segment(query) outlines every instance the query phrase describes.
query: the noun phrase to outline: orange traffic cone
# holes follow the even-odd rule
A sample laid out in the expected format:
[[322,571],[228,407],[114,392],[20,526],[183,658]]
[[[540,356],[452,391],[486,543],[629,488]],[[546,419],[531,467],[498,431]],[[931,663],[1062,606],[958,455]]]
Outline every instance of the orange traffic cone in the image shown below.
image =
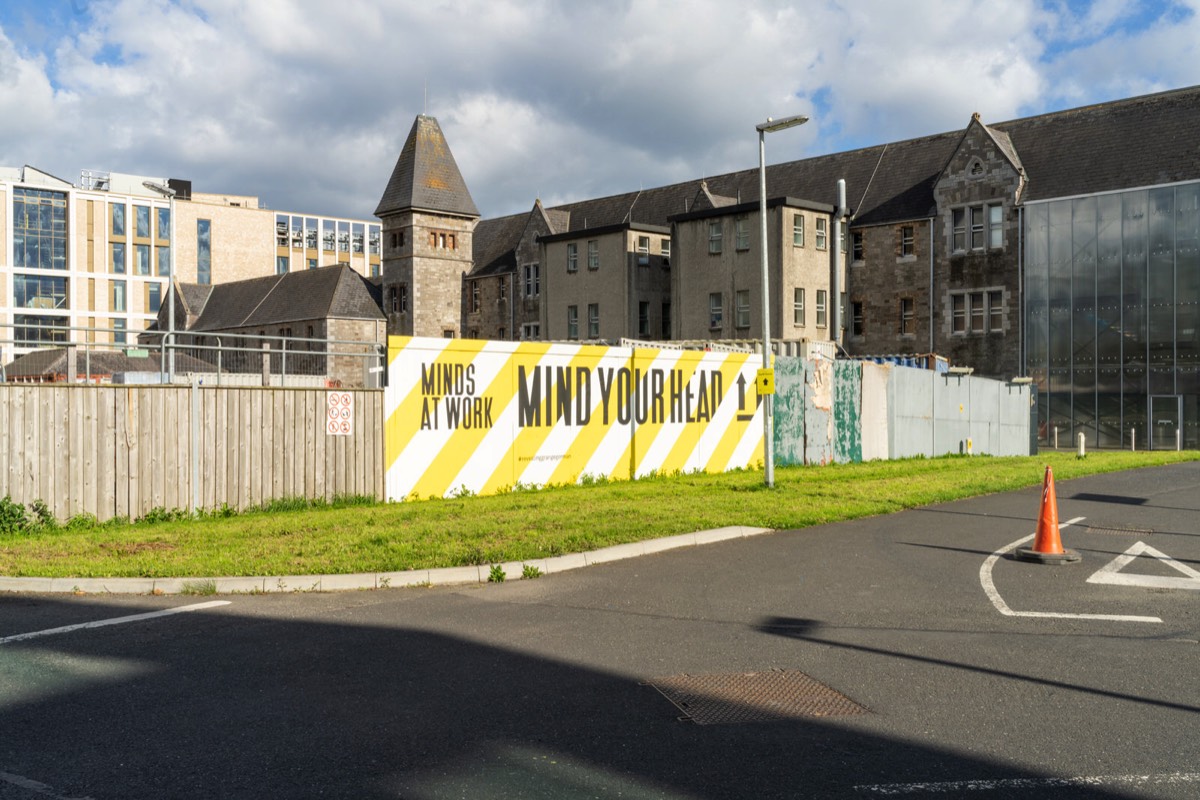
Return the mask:
[[1061,542],[1058,519],[1057,503],[1052,470],[1049,464],[1046,468],[1043,489],[1040,514],[1033,548],[1021,548],[1016,551],[1017,558],[1021,560],[1050,564],[1062,564],[1078,562],[1082,559],[1077,552],[1064,549]]

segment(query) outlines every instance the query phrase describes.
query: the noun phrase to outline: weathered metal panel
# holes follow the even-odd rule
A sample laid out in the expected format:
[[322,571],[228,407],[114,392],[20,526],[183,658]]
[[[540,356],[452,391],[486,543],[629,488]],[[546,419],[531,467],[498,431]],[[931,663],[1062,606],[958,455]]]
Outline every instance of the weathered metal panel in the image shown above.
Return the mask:
[[864,362],[862,366],[861,393],[861,460],[888,459],[889,455],[889,399],[888,384],[892,370],[892,366]]
[[934,431],[933,456],[966,453],[966,441],[971,435],[970,410],[970,377],[964,375],[938,374],[935,383]]
[[862,461],[861,432],[861,385],[862,363],[858,361],[839,361],[834,363],[834,417],[833,438],[834,460],[839,463],[853,463]]
[[833,438],[834,374],[832,362],[824,358],[805,361],[805,464],[826,464],[834,461]]
[[998,454],[996,449],[999,439],[999,411],[1001,382],[980,378],[972,378],[968,380],[969,394],[969,414],[971,449],[972,454]]
[[935,381],[942,381],[936,372],[921,369],[897,367],[891,372],[891,419],[889,425],[892,458],[929,457],[933,455],[934,432],[933,427]]
[[805,463],[805,360],[797,357],[776,357],[775,363],[774,435],[775,459],[778,465],[800,465]]
[[1030,448],[1031,432],[1036,432],[1036,428],[1030,424],[1031,420],[1030,412],[1034,394],[1032,385],[1019,385],[1007,383],[999,385],[997,416],[998,416],[997,435],[993,451],[995,455],[1021,456],[1033,454],[1037,451]]

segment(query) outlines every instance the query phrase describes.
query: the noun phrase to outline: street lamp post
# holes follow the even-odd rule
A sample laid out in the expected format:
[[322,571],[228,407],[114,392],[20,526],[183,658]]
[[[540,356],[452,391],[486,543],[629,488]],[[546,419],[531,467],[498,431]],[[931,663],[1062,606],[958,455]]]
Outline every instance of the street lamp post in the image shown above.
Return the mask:
[[[759,172],[760,208],[760,253],[762,292],[763,370],[771,369],[770,329],[770,307],[768,279],[767,221],[765,155],[765,135],[769,132],[774,132],[806,123],[809,117],[802,115],[795,115],[776,120],[771,118],[755,127],[759,135],[760,168]],[[769,488],[774,486],[773,405],[773,394],[767,394],[763,401],[765,484]]]
[[167,333],[164,341],[167,348],[167,370],[169,383],[173,383],[175,374],[175,307],[174,299],[176,240],[176,210],[175,205],[176,191],[165,184],[149,181],[143,181],[144,186],[168,198],[170,219],[169,224],[170,228],[169,232],[170,242],[168,253],[168,318]]

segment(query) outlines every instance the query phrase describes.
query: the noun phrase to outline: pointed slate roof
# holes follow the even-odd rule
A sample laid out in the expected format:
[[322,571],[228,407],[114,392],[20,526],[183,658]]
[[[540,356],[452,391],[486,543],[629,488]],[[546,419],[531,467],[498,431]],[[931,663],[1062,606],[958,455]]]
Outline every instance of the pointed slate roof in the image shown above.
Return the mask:
[[373,286],[359,274],[347,266],[335,266],[214,285],[202,312],[191,329],[196,332],[227,330],[327,318],[385,319]]
[[421,114],[416,119],[396,163],[386,188],[374,213],[378,218],[409,209],[469,217],[480,217],[479,213],[436,119]]

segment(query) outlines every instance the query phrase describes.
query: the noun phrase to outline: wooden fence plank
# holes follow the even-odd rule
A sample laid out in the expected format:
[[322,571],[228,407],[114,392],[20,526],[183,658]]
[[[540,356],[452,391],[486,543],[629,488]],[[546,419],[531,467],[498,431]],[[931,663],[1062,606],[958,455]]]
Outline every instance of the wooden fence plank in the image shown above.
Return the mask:
[[[253,449],[248,438],[244,438],[240,444],[238,496],[239,500],[238,509],[245,509],[251,506],[251,472],[253,461]],[[242,421],[242,426],[240,433],[244,435],[255,423],[251,416],[252,408],[251,393],[247,390],[240,390],[239,395],[239,415]]]

